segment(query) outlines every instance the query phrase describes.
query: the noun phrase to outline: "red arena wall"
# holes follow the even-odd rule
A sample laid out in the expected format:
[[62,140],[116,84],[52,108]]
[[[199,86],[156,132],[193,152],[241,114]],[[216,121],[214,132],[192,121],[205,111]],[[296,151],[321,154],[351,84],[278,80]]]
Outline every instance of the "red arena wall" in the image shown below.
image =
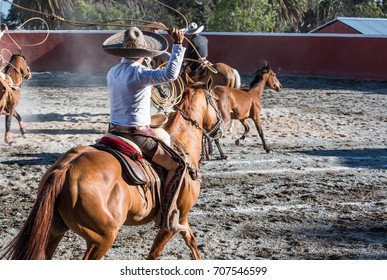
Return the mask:
[[318,33],[322,33],[347,34],[359,34],[361,33],[344,24],[340,22],[336,22],[329,25],[316,32]]
[[[387,36],[380,37],[363,35],[341,34],[287,34],[265,33],[203,33],[209,40],[209,61],[213,63],[223,62],[235,68],[241,73],[251,73],[259,69],[261,59],[268,61],[278,74],[370,79],[375,80],[387,80]],[[105,39],[115,33],[111,31],[74,31],[52,32],[47,36],[45,32],[32,31],[10,32],[2,37],[1,41],[2,49],[6,48],[13,52],[18,52],[18,44],[22,49],[22,53],[26,58],[33,72],[56,71],[63,71],[76,72],[80,71],[99,72],[105,72],[113,65],[119,61],[119,57],[114,57],[104,53],[101,46]]]

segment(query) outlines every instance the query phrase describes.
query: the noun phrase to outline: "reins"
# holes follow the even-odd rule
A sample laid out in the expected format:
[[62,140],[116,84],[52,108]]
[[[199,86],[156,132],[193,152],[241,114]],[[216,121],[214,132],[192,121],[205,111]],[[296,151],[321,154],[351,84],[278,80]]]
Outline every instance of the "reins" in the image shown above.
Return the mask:
[[[208,105],[209,103],[214,110],[215,110],[217,117],[217,121],[213,128],[209,131],[206,130],[202,127],[200,125],[197,120],[193,119],[186,111],[182,110],[179,106],[175,105],[174,104],[174,109],[175,109],[180,112],[184,119],[185,119],[191,122],[196,128],[201,130],[203,134],[206,138],[214,137],[213,135],[218,132],[222,122],[222,117],[220,112],[217,107],[214,103],[212,96],[210,92],[204,89],[203,89],[206,99],[207,106],[206,117],[208,116]],[[197,90],[196,88],[195,91]]]
[[[16,84],[14,84],[14,86],[19,87],[23,81],[24,78],[26,78],[26,75],[22,73],[20,69],[14,65],[15,57],[17,56],[21,58],[24,62],[26,65],[24,57],[20,54],[13,54],[11,58],[6,67],[5,68],[4,74],[8,75],[9,76],[12,70],[16,71],[17,74],[21,76],[22,79],[21,79],[20,83]],[[29,67],[27,66],[26,66],[27,68]]]

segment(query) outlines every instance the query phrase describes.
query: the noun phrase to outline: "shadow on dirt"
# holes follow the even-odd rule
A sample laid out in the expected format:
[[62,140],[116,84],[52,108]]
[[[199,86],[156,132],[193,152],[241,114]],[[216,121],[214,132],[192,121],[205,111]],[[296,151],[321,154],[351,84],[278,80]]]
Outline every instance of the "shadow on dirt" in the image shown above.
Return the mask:
[[49,122],[51,121],[62,122],[71,120],[78,121],[83,118],[88,119],[92,117],[109,116],[109,114],[91,114],[89,113],[71,114],[47,113],[49,114],[32,114],[23,116],[23,119],[28,122],[34,122],[32,121],[39,122]]
[[309,151],[304,151],[298,152],[305,154],[313,156],[328,157],[335,157],[339,158],[344,166],[355,168],[378,169],[387,169],[387,149],[380,148],[380,149],[375,148],[375,149],[349,150],[331,150]]
[[45,165],[50,165],[54,163],[61,155],[63,153],[39,153],[37,154],[13,154],[12,156],[21,158],[20,159],[1,161],[0,163],[4,164],[11,165],[15,164],[21,166]]
[[102,136],[103,132],[99,131],[101,130],[88,129],[90,130],[82,129],[30,129],[26,131],[29,134],[39,134],[58,135],[66,135],[66,134],[70,135],[74,135],[93,134],[97,134]]
[[279,78],[283,87],[286,88],[311,89],[312,90],[318,89],[333,90],[356,90],[363,93],[368,94],[387,94],[387,82],[383,81],[366,80],[358,79],[343,79],[324,77],[313,77],[301,76],[281,75]]

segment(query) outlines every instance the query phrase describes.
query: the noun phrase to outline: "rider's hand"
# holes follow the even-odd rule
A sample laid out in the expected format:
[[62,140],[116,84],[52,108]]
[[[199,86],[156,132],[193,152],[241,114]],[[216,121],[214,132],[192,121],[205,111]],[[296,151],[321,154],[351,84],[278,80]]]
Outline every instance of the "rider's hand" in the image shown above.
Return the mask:
[[183,31],[180,30],[175,28],[173,28],[168,31],[168,32],[172,41],[176,44],[182,44],[184,39],[184,35]]

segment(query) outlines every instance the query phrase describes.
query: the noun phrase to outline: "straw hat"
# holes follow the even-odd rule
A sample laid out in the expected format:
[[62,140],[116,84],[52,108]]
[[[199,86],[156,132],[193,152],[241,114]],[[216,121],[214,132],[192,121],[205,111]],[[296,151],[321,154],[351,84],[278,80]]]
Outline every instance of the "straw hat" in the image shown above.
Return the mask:
[[153,32],[146,31],[142,31],[136,27],[131,27],[124,31],[115,34],[110,37],[104,42],[102,46],[103,50],[109,54],[116,56],[132,58],[143,57],[152,57],[157,56],[165,52],[168,48],[168,42],[163,36]]
[[188,31],[187,29],[185,33],[189,35],[190,34],[197,34],[203,31],[204,27],[205,26],[202,26],[198,27],[198,26],[195,22],[191,22],[188,26]]
[[163,23],[159,22],[152,22],[147,24],[143,27],[143,31],[149,31],[154,32],[154,30],[168,30],[168,29]]
[[168,121],[168,117],[164,114],[156,114],[151,116],[151,122],[150,127],[153,128],[157,128],[161,127]]

